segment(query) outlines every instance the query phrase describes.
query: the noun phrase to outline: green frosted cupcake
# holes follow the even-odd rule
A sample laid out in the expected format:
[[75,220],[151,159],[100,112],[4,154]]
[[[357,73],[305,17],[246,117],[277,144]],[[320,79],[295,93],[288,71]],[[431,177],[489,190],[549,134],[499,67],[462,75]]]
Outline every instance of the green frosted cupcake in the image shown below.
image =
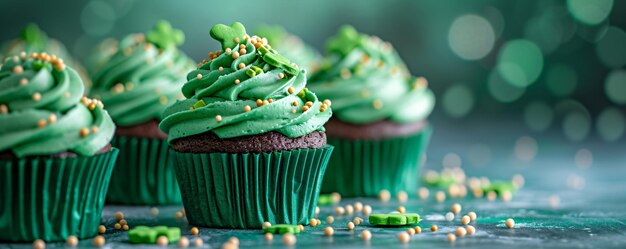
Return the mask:
[[0,51],[0,58],[19,54],[20,52],[31,53],[38,53],[45,52],[49,54],[53,54],[64,60],[64,63],[74,69],[79,74],[85,86],[86,91],[88,91],[91,85],[91,81],[88,76],[82,65],[69,54],[66,48],[62,43],[55,39],[51,38],[35,24],[32,23],[25,26],[21,32],[19,37],[11,41],[5,42]]
[[31,54],[21,53],[4,61],[0,69],[0,241],[31,241],[37,239],[48,241],[61,241],[72,235],[82,239],[96,234],[110,178],[118,152],[116,148],[111,148],[109,143],[116,128],[101,102],[83,97],[84,86],[77,73],[56,57],[45,53]]
[[261,37],[265,37],[270,45],[284,56],[307,70],[307,74],[310,75],[318,70],[322,59],[321,54],[314,48],[305,43],[298,37],[289,33],[281,26],[262,25],[257,28],[255,34]]
[[189,224],[212,227],[260,228],[263,222],[267,221],[273,224],[306,224],[314,215],[323,175],[333,147],[327,145],[323,126],[331,116],[330,102],[320,102],[316,96],[306,88],[306,72],[271,48],[258,36],[249,37],[241,23],[234,23],[230,26],[219,24],[211,28],[211,36],[222,43],[223,50],[209,53],[210,59],[202,61],[198,68],[190,72],[182,91],[186,98],[167,108],[160,126],[163,131],[168,133],[177,176]]
[[341,28],[337,36],[330,39],[327,45],[328,55],[320,70],[310,78],[310,88],[322,98],[332,99],[334,116],[327,125],[328,143],[335,146],[335,154],[331,159],[327,175],[322,188],[322,192],[338,192],[345,196],[375,196],[384,189],[394,194],[403,191],[411,193],[417,189],[420,163],[424,154],[431,131],[426,119],[434,107],[434,95],[427,87],[427,82],[423,77],[413,78],[397,53],[388,42],[383,42],[379,38],[358,33],[353,27],[347,26]]
[[117,128],[112,144],[121,150],[111,182],[107,202],[125,204],[148,205],[177,204],[181,202],[180,193],[173,168],[170,162],[166,135],[157,128],[164,109],[183,96],[178,92],[185,80],[186,73],[193,68],[193,62],[176,47],[184,41],[184,36],[181,31],[173,29],[167,21],[160,21],[155,25],[154,29],[145,35],[141,34],[130,35],[123,39],[114,53],[93,76],[94,87],[91,93],[94,98],[99,99],[105,104]]

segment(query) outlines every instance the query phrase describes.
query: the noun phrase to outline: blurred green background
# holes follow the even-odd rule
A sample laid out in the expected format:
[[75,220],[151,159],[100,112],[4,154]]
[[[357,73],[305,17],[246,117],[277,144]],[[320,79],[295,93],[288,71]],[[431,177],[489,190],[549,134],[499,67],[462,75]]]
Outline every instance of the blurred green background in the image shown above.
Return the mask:
[[413,1],[388,0],[384,1],[333,1],[327,0],[305,1],[284,0],[228,1],[166,1],[92,0],[88,1],[1,1],[0,6],[4,13],[0,18],[2,25],[1,41],[13,40],[27,23],[35,22],[51,37],[62,41],[76,58],[84,59],[97,43],[108,37],[120,38],[129,33],[148,31],[158,19],[165,19],[186,33],[186,41],[181,49],[198,61],[206,57],[207,52],[218,48],[218,44],[210,39],[208,32],[213,24],[241,21],[252,31],[257,24],[279,24],[323,52],[325,40],[344,24],[351,24],[361,32],[376,35],[392,43],[415,75],[427,77],[438,98],[436,109],[430,119],[441,129],[461,127],[465,124],[498,123],[515,126],[521,135],[537,136],[555,134],[565,141],[577,143],[596,141],[603,143],[624,142],[626,126],[626,1],[614,0],[455,1],[449,0]]

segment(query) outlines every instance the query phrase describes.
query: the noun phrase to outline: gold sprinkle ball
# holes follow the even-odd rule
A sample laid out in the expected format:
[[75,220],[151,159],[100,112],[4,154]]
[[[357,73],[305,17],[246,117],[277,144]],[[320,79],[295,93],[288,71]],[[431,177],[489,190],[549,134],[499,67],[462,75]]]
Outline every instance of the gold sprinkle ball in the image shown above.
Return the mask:
[[414,230],[416,234],[420,234],[422,232],[422,228],[420,226],[416,226],[415,228],[414,226]]
[[405,244],[409,242],[410,240],[410,235],[406,232],[401,232],[399,233],[397,238],[399,242]]
[[283,235],[282,240],[283,244],[288,245],[292,245],[296,244],[296,239],[295,235],[291,234],[292,233],[287,233]]
[[194,241],[195,248],[196,247],[202,247],[203,245],[203,240],[200,238],[196,238]]
[[185,237],[181,237],[178,242],[178,246],[182,248],[185,248],[189,246],[189,239]]
[[160,246],[167,246],[169,243],[169,241],[167,237],[165,236],[159,236],[157,239],[156,244]]
[[456,236],[454,234],[450,233],[448,234],[447,235],[447,239],[449,242],[453,242],[456,241]]
[[264,223],[263,221],[262,228],[267,228],[272,226],[273,225],[269,222],[265,221]]
[[406,213],[406,208],[403,206],[398,206],[396,210],[400,213],[402,214]]
[[477,219],[477,215],[476,213],[472,211],[473,212],[470,212],[466,215],[469,217],[471,221],[475,221]]
[[97,247],[101,247],[105,245],[106,241],[104,237],[100,235],[96,236],[92,241],[92,244]]
[[100,234],[104,234],[106,231],[106,227],[103,225],[99,225],[98,229],[98,233]]
[[466,229],[462,227],[457,227],[455,231],[456,236],[461,237],[465,236],[467,233]]
[[436,232],[438,229],[437,225],[432,225],[430,228],[430,229],[432,232]]
[[506,227],[510,229],[514,228],[515,224],[515,221],[513,219],[509,218],[505,221],[505,223]]
[[372,212],[372,207],[369,205],[365,205],[363,208],[363,214],[368,215],[370,215]]
[[470,225],[467,225],[465,229],[466,229],[468,235],[472,235],[475,234],[476,230],[474,229],[476,228]]
[[38,239],[33,242],[33,248],[36,249],[45,249],[46,245],[44,241],[40,239]]
[[464,215],[461,219],[461,223],[464,225],[466,225],[470,223],[470,217],[468,215]]
[[72,235],[71,235],[67,237],[66,241],[66,245],[69,247],[76,247],[78,243],[78,238],[76,236]]
[[353,230],[355,228],[355,224],[352,222],[348,222],[347,226],[348,230]]
[[269,241],[273,240],[273,234],[271,233],[265,233],[265,240]]
[[199,229],[197,227],[193,227],[190,229],[190,233],[193,235],[198,235],[199,233]]
[[351,215],[354,211],[354,207],[352,205],[348,204],[349,205],[346,205],[344,209],[345,209],[346,214]]
[[331,227],[329,226],[324,229],[324,234],[327,236],[332,236],[334,232],[334,229]]
[[336,207],[335,209],[335,213],[339,215],[341,215],[345,213],[345,208],[341,207]]
[[362,240],[367,241],[369,241],[372,237],[372,235],[370,231],[369,230],[365,230],[361,232],[361,236]]
[[328,224],[332,224],[334,221],[334,217],[332,216],[327,216],[326,219],[326,223]]
[[388,202],[390,200],[391,196],[390,192],[387,190],[381,190],[378,195],[380,201],[384,202]]

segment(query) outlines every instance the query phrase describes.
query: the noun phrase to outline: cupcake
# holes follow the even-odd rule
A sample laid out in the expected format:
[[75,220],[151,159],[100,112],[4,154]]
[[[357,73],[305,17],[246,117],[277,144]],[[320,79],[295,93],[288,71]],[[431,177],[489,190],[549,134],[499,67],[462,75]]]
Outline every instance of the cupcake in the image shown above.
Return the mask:
[[181,96],[179,92],[180,87],[185,81],[186,72],[193,68],[193,62],[176,47],[184,41],[183,33],[172,28],[167,21],[159,21],[153,30],[145,35],[141,34],[132,34],[122,40],[117,50],[93,76],[94,87],[91,92],[94,99],[100,99],[106,106],[118,128],[111,145],[120,149],[120,155],[111,182],[107,202],[122,204],[147,205],[180,204],[181,199],[173,167],[169,163],[167,135],[160,131],[158,126],[163,110]]
[[334,115],[327,125],[328,143],[334,146],[336,151],[329,164],[321,192],[338,192],[345,196],[375,196],[384,189],[394,194],[403,191],[411,193],[417,190],[420,166],[431,132],[431,128],[426,119],[434,107],[435,97],[427,87],[427,80],[422,77],[412,77],[397,53],[388,42],[383,42],[379,38],[357,33],[354,28],[347,26],[341,28],[338,34],[329,40],[327,45],[328,55],[319,72],[310,77],[310,88],[322,98],[332,99]]
[[307,74],[310,75],[319,69],[319,65],[322,60],[321,54],[314,48],[305,43],[298,37],[289,33],[281,26],[262,25],[257,28],[255,34],[261,37],[265,37],[270,45],[276,50],[281,52],[281,54],[303,68],[307,70]]
[[9,57],[0,67],[0,173],[0,241],[29,241],[40,239],[47,241],[61,241],[72,235],[82,239],[96,234],[110,178],[119,151],[109,145],[116,127],[100,102],[83,97],[84,86],[77,73],[56,56],[45,53],[33,53],[28,55],[23,52],[17,56]]
[[333,147],[327,145],[323,126],[331,116],[330,101],[319,101],[315,94],[306,88],[306,72],[273,49],[260,37],[247,35],[243,25],[237,22],[229,26],[219,24],[212,27],[210,35],[222,43],[222,50],[209,53],[209,58],[202,61],[197,69],[190,72],[181,90],[187,99],[177,102],[166,109],[160,128],[167,134],[187,217],[190,224],[211,227],[246,228],[260,228],[265,221],[275,224],[306,224],[314,215],[323,175]]
[[91,81],[88,76],[82,65],[69,54],[66,48],[62,43],[55,39],[49,38],[46,33],[41,30],[36,24],[32,23],[25,26],[21,32],[19,37],[14,40],[5,43],[0,50],[0,58],[4,58],[6,56],[10,56],[18,54],[21,52],[32,53],[38,53],[45,52],[49,54],[53,54],[64,60],[64,63],[73,68],[79,75],[87,92],[91,85]]

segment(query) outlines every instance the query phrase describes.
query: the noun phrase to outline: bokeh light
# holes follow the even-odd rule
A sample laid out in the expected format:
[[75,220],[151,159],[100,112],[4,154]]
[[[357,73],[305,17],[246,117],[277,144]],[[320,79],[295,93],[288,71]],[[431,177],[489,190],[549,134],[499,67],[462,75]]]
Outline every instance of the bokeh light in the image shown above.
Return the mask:
[[467,115],[472,109],[474,105],[474,97],[472,92],[470,88],[463,84],[457,84],[448,88],[444,93],[442,99],[442,104],[445,111],[449,116],[457,118],[463,117]]
[[608,107],[601,112],[597,118],[596,123],[596,130],[599,135],[603,140],[612,142],[620,139],[623,135],[626,128],[626,120],[623,113],[618,109],[614,107]]
[[94,36],[102,36],[108,34],[112,30],[114,26],[114,22],[116,18],[116,13],[113,8],[108,2],[96,0],[90,2],[86,5],[81,13],[81,25],[84,32],[89,35]]
[[570,40],[576,34],[576,23],[571,18],[565,9],[560,6],[552,6],[554,7],[549,7],[543,11],[539,15],[535,16],[528,21],[524,29],[524,36],[538,45],[542,50],[545,55],[553,52],[557,49],[564,43]]
[[585,139],[588,135],[591,127],[591,120],[588,115],[585,115],[585,113],[578,111],[572,111],[566,115],[563,119],[562,130],[566,138],[572,141],[581,141]]
[[459,155],[455,153],[449,153],[445,155],[442,160],[442,164],[444,168],[460,168],[462,164],[462,161]]
[[476,144],[471,146],[470,146],[467,153],[467,159],[470,164],[476,166],[485,166],[491,161],[492,155],[491,149],[487,146],[482,144]]
[[576,88],[577,84],[578,77],[576,71],[570,67],[566,65],[562,64],[558,64],[549,67],[546,72],[546,85],[549,91],[556,96],[560,97],[564,97],[569,95],[573,93]]
[[605,93],[609,100],[617,104],[626,104],[626,70],[618,69],[610,72],[606,79],[605,84]]
[[525,136],[518,138],[515,144],[514,151],[515,156],[520,160],[525,161],[529,161],[533,160],[536,156],[538,151],[538,145],[535,139],[531,137]]
[[448,43],[453,52],[461,58],[467,60],[476,60],[485,57],[493,48],[495,41],[495,33],[490,23],[484,18],[478,15],[468,14],[456,18],[449,29],[448,38]]
[[581,169],[587,169],[591,167],[593,163],[593,155],[591,151],[585,148],[578,150],[575,156],[574,160],[577,167]]
[[520,98],[525,92],[525,88],[517,87],[507,83],[503,78],[498,72],[499,71],[493,70],[490,75],[488,79],[487,86],[489,92],[496,100],[500,102],[507,103],[512,102]]
[[549,128],[554,118],[554,113],[551,107],[546,103],[542,101],[533,101],[525,107],[524,112],[524,121],[528,127],[532,130],[537,131],[543,131]]
[[626,32],[619,28],[615,27],[609,27],[606,33],[602,39],[598,43],[596,47],[596,52],[600,61],[608,67],[613,68],[619,68],[626,65]]
[[567,7],[570,12],[575,19],[581,22],[586,24],[593,25],[600,23],[606,19],[610,13],[613,6],[613,0],[567,0]]
[[543,56],[539,47],[534,43],[530,41],[522,39],[508,41],[501,50],[498,59],[497,70],[507,82],[514,86],[521,87],[526,87],[535,82],[542,72],[543,66]]

